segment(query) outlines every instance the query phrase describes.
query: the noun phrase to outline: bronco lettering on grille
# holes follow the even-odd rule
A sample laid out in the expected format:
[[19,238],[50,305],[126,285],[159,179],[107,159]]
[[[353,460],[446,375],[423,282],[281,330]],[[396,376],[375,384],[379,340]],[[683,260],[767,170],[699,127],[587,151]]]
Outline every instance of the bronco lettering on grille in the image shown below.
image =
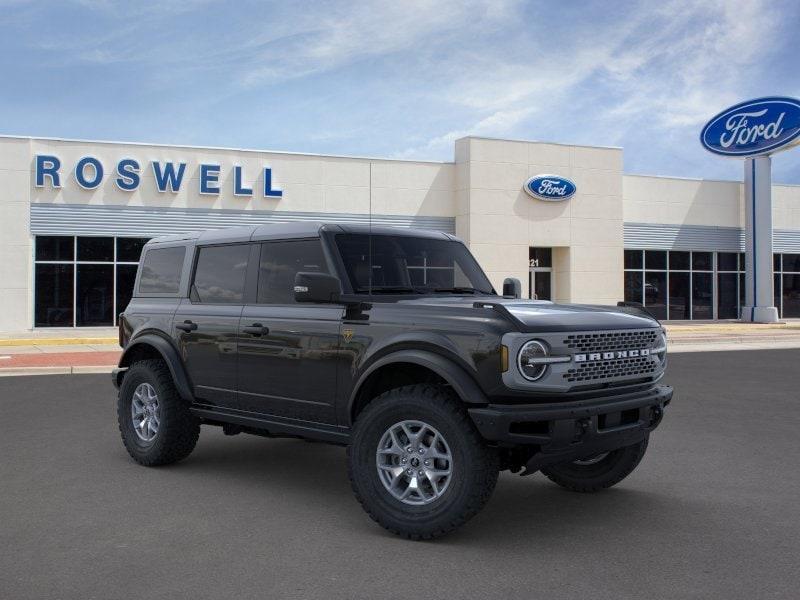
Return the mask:
[[574,360],[576,363],[606,360],[611,360],[642,357],[649,356],[651,350],[644,348],[643,349],[625,350],[597,353],[582,353],[574,355]]

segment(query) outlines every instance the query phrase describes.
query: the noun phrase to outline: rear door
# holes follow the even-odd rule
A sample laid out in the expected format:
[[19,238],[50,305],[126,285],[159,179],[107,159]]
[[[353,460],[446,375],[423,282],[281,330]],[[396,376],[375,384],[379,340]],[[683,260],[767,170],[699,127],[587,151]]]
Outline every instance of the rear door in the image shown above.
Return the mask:
[[239,402],[243,409],[266,414],[331,424],[335,424],[336,372],[339,356],[339,332],[344,311],[341,305],[294,303],[294,280],[297,272],[329,272],[319,239],[264,241],[260,248],[257,291],[254,303],[245,305],[240,321],[238,351],[239,361]]
[[190,297],[183,299],[175,315],[173,324],[181,353],[197,399],[207,403],[236,409],[237,349],[238,327],[243,308],[247,267],[251,245],[247,243],[198,246],[190,286]]

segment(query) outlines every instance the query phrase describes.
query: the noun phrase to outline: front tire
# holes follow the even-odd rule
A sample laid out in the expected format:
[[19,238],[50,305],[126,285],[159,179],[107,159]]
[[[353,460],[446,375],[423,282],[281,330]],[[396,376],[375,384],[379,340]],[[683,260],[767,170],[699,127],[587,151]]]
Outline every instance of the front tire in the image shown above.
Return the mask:
[[493,492],[499,473],[497,452],[485,444],[457,398],[443,386],[413,385],[390,390],[372,401],[357,418],[348,452],[348,471],[352,487],[357,499],[372,519],[391,532],[409,539],[431,539],[448,533],[466,522],[481,510]]
[[596,492],[610,487],[617,484],[633,472],[643,458],[648,445],[648,437],[645,437],[641,442],[606,453],[576,461],[549,466],[541,469],[544,475],[557,484],[571,491],[587,493]]
[[168,366],[161,360],[151,359],[136,362],[129,368],[124,377],[118,395],[118,424],[124,445],[131,457],[140,464],[147,466],[156,466],[170,464],[186,458],[193,451],[199,436],[200,420],[190,413],[188,405],[180,396],[174,384]]

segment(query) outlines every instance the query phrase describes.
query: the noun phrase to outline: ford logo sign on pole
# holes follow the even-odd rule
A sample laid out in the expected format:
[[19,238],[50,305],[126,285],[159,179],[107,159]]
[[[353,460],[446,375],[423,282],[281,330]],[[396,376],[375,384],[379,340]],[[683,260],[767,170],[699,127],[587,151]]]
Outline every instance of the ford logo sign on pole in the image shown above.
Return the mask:
[[702,130],[700,138],[703,146],[711,152],[725,156],[744,157],[768,154],[800,142],[800,101],[791,98],[777,97],[769,97],[740,103],[720,113],[711,119]]
[[778,322],[778,312],[774,304],[773,279],[773,244],[771,186],[771,154],[800,143],[800,100],[784,97],[765,97],[737,104],[711,118],[701,131],[700,142],[706,150],[721,156],[744,158],[745,214],[745,303],[740,319],[752,322]]
[[528,179],[524,186],[525,191],[530,195],[536,198],[547,201],[559,201],[566,200],[574,195],[576,191],[576,187],[575,183],[566,178],[555,175],[538,175]]

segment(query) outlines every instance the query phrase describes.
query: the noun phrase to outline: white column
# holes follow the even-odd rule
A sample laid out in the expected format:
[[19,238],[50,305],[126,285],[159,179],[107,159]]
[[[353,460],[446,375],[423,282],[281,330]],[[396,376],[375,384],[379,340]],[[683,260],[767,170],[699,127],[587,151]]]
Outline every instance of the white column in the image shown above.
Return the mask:
[[745,305],[742,311],[741,320],[750,322],[769,323],[778,321],[778,312],[774,304],[773,278],[772,235],[771,170],[771,160],[769,155],[745,159],[744,164],[745,210],[746,239],[745,244]]

